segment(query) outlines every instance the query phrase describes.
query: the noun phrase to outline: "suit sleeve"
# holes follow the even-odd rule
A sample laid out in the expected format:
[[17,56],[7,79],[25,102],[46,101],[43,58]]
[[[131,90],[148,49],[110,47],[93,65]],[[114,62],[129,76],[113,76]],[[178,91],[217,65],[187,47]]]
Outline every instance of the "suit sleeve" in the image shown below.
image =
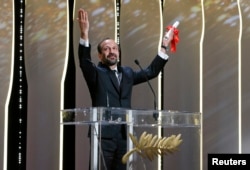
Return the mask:
[[[148,78],[148,80],[155,78],[156,77],[157,77],[160,72],[164,67],[168,60],[166,60],[162,58],[158,55],[157,55],[150,64],[147,68],[143,69],[143,71],[141,70],[137,72],[135,72],[134,77],[134,85],[141,83],[146,82]],[[145,76],[146,73],[147,78]]]
[[86,47],[80,44],[79,43],[78,54],[80,67],[82,71],[84,77],[89,87],[93,86],[95,84],[96,80],[96,68],[95,64],[91,61],[91,45],[88,46],[90,47]]

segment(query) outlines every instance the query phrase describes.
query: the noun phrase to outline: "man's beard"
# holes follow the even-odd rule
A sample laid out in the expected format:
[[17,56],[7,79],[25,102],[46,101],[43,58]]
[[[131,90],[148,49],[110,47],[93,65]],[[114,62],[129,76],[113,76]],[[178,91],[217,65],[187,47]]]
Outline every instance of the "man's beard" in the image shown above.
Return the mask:
[[[104,64],[109,65],[107,66],[111,66],[114,65],[118,63],[118,59],[116,54],[110,54],[104,59],[103,63],[104,61]],[[109,57],[114,56],[115,56],[115,59],[112,59]]]

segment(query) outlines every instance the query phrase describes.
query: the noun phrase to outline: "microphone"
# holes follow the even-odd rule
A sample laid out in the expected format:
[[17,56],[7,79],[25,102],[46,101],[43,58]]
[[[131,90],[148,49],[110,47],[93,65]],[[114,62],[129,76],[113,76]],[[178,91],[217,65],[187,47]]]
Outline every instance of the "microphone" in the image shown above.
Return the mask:
[[106,108],[102,116],[104,117],[102,119],[106,121],[112,120],[112,115],[110,106],[109,95],[107,88],[107,87],[104,80],[103,81],[102,77],[100,77],[101,83],[102,81],[103,86],[102,86],[104,91],[106,92]]
[[[139,67],[143,73],[145,77],[149,87],[150,87],[152,94],[153,92],[154,102],[154,109],[157,110],[157,101],[156,97],[155,92],[152,87],[150,82],[145,72],[141,66],[138,60],[136,58],[134,61],[136,65],[140,66]],[[153,113],[153,117],[156,121],[158,118],[158,113]]]
[[105,112],[103,116],[105,121],[106,120],[107,121],[112,120],[111,109],[110,110],[109,99],[108,93],[106,89],[105,87],[105,89],[107,93],[107,97],[106,95],[107,99],[107,110],[106,108]]

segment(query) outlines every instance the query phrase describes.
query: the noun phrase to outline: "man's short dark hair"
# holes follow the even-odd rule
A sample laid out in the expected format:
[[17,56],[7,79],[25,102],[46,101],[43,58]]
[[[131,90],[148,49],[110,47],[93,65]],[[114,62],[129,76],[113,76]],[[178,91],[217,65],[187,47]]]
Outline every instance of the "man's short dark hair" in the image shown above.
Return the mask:
[[98,53],[101,54],[102,49],[101,44],[106,40],[112,39],[108,37],[107,37],[105,38],[101,41],[98,43],[97,48]]

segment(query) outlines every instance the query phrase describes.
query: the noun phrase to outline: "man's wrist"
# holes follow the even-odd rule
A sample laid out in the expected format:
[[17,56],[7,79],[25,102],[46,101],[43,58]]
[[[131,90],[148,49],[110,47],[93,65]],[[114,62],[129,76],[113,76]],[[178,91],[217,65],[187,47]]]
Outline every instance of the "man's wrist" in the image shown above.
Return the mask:
[[88,39],[88,31],[81,31],[80,37],[83,39]]
[[168,51],[168,46],[161,45],[163,46],[160,47],[166,51]]

